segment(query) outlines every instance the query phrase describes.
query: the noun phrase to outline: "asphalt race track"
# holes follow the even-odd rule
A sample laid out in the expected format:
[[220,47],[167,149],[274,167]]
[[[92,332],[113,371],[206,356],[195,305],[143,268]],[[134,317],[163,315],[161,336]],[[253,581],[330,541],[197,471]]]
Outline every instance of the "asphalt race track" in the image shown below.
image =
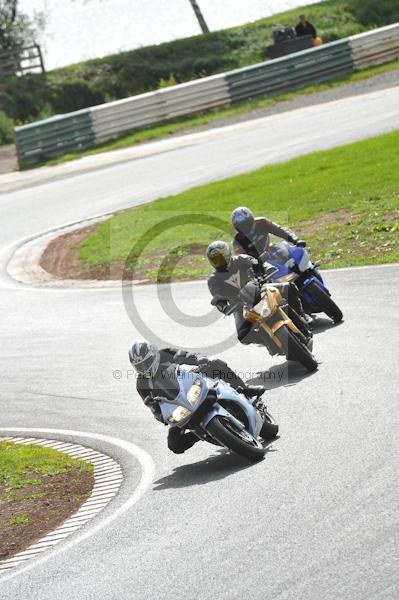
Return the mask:
[[[310,376],[292,363],[270,358],[263,349],[224,343],[233,330],[232,320],[219,319],[209,325],[191,327],[211,320],[208,293],[204,282],[175,285],[171,291],[176,304],[183,312],[178,323],[162,309],[154,286],[136,287],[133,295],[141,319],[169,344],[197,348],[222,347],[221,356],[248,379],[268,385],[268,406],[280,425],[281,436],[272,445],[263,462],[254,465],[201,442],[182,456],[172,455],[165,446],[166,428],[155,421],[137,397],[126,353],[130,342],[142,329],[136,316],[132,324],[120,288],[88,290],[47,290],[14,283],[4,269],[14,246],[24,238],[74,220],[139,203],[192,185],[315,149],[323,132],[325,148],[399,127],[399,88],[319,107],[271,117],[254,128],[219,132],[220,136],[160,154],[14,192],[0,196],[1,234],[0,261],[0,331],[1,349],[0,428],[20,427],[82,431],[124,439],[138,446],[152,458],[156,474],[139,501],[93,535],[23,570],[0,576],[0,600],[132,600],[234,599],[323,600],[395,600],[398,596],[398,409],[397,405],[398,301],[399,265],[326,272],[326,280],[346,318],[338,327],[321,318],[315,330],[315,353],[320,362],[319,370]],[[127,487],[113,505],[116,510],[140,482],[140,465],[125,464]]]

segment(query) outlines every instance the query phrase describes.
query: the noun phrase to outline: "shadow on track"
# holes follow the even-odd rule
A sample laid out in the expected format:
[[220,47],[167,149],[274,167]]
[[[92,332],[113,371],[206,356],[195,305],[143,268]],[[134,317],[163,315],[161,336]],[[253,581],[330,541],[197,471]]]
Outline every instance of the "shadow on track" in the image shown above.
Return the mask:
[[338,327],[344,323],[344,320],[337,323],[334,323],[331,319],[317,316],[312,322],[310,327],[314,335],[316,335],[335,328]]
[[[167,489],[180,488],[206,484],[229,476],[240,471],[253,467],[255,464],[234,454],[227,450],[220,448],[217,455],[210,456],[201,461],[176,467],[172,473],[154,482],[154,490],[159,491]],[[278,451],[271,446],[280,437],[277,437],[267,448],[265,457],[268,453]]]
[[254,374],[254,376],[246,381],[246,384],[251,385],[262,385],[268,390],[274,389],[285,386],[290,386],[306,378],[311,377],[314,373],[306,371],[302,365],[294,361],[287,361],[285,362],[274,366],[267,370]]

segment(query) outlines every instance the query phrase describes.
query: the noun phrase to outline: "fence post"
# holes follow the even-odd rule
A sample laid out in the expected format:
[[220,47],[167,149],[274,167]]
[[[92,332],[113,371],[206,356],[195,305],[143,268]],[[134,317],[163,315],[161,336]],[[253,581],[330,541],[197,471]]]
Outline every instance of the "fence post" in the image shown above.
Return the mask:
[[44,73],[46,72],[43,59],[42,53],[40,45],[36,44],[35,46],[37,49],[40,63],[42,71],[42,73]]

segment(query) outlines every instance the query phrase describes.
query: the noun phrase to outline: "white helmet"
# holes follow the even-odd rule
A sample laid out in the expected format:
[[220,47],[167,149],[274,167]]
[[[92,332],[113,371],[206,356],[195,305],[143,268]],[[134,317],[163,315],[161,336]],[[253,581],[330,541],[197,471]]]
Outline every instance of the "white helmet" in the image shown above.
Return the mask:
[[136,340],[133,344],[129,351],[129,359],[132,365],[139,373],[148,377],[153,377],[158,369],[160,362],[160,352],[157,346],[145,340]]

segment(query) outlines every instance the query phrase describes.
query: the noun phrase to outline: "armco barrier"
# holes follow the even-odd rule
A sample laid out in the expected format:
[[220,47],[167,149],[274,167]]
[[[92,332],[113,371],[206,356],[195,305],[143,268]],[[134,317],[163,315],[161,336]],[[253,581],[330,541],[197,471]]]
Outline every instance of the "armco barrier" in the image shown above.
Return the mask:
[[322,46],[226,73],[209,77],[56,117],[14,129],[20,168],[28,168],[48,158],[59,156],[67,152],[83,150],[111,139],[127,131],[167,121],[171,119],[204,111],[257,97],[264,97],[310,84],[327,81],[349,72],[380,64],[399,58],[399,23],[374,30]]
[[399,24],[395,24],[376,30],[356,35],[348,39],[351,47],[354,70],[359,70],[389,62],[399,58]]
[[46,120],[15,128],[14,134],[19,164],[22,169],[36,165],[46,159],[58,156],[69,152],[86,149],[94,145],[94,137],[89,108],[71,113],[54,117]]
[[129,130],[167,121],[174,118],[195,113],[230,104],[229,90],[223,73],[221,74],[149,93],[90,108],[96,145]]
[[170,119],[228,105],[230,104],[230,99],[228,86],[224,74],[221,74],[165,89],[158,92],[160,95],[165,107],[166,118]]
[[166,120],[166,115],[159,95],[156,91],[145,94],[93,107],[90,110],[94,135],[96,145],[116,137],[128,129],[140,128]]
[[246,68],[240,69],[226,74],[226,79],[229,85],[230,95],[233,103],[253,98],[269,96],[280,92],[297,88],[310,83],[319,83],[352,71],[352,62],[350,45],[348,40],[341,40],[327,45],[305,50],[300,52]]

